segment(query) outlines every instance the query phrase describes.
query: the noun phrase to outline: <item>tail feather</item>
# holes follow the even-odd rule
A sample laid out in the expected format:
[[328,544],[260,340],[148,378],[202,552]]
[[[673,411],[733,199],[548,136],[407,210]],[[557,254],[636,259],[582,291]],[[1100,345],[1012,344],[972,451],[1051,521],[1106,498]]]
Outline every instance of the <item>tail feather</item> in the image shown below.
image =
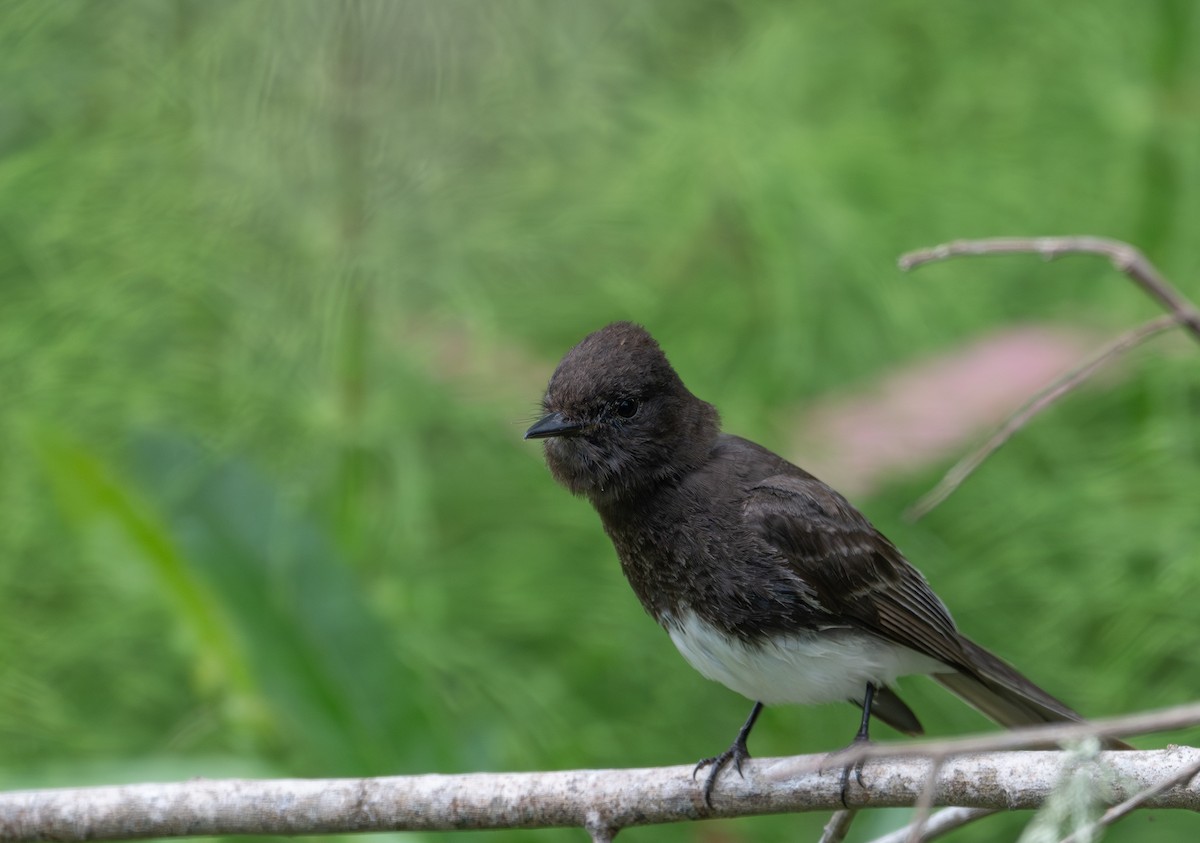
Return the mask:
[[[1010,728],[1056,722],[1085,722],[1082,716],[1042,689],[993,654],[965,638],[961,638],[961,645],[969,659],[961,672],[933,674],[932,678],[997,723]],[[1116,739],[1104,739],[1103,744],[1109,749],[1132,749],[1129,745]]]

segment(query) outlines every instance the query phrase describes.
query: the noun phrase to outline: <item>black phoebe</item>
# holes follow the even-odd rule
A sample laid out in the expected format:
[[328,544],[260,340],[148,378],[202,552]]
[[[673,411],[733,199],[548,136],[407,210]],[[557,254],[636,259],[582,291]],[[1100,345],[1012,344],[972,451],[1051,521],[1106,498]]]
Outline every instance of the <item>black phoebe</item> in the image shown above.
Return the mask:
[[988,651],[965,638],[919,571],[840,494],[798,467],[753,442],[720,432],[717,410],[688,391],[654,339],[640,326],[619,321],[589,335],[565,355],[551,378],[542,404],[545,415],[526,431],[525,438],[545,439],[545,459],[556,480],[594,505],[637,597],[695,670],[756,702],[731,748],[699,762],[695,770],[712,765],[703,792],[707,803],[719,772],[731,761],[740,772],[749,733],[764,704],[850,701],[864,710],[855,742],[867,739],[871,715],[909,735],[923,732],[917,717],[889,686],[900,675],[927,674],[1004,727],[1083,719]]

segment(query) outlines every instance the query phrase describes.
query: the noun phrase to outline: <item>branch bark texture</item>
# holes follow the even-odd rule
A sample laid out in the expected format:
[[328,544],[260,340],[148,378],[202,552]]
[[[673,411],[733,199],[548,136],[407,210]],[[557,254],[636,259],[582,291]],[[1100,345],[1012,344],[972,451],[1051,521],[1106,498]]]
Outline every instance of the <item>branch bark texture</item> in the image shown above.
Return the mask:
[[[797,765],[797,758],[757,759],[745,765],[745,778],[722,776],[711,811],[705,808],[690,765],[665,768],[315,780],[195,780],[179,783],[11,792],[0,795],[0,841],[64,840],[71,841],[242,834],[310,834],[389,831],[561,827],[614,830],[637,825],[795,811],[828,810],[840,807],[841,760],[822,755]],[[1039,806],[1059,782],[1063,754],[1052,750],[972,754],[944,761],[933,790],[933,804],[1002,809],[1030,809]],[[852,807],[892,807],[912,805],[925,789],[933,762],[927,758],[903,757],[867,761],[864,771],[865,789],[852,787],[846,798]],[[1199,749],[1175,747],[1166,750],[1100,753],[1097,760],[1118,783],[1105,795],[1111,802],[1125,801],[1200,759]],[[1161,791],[1145,801],[1144,807],[1200,809],[1200,782],[1193,781]]]

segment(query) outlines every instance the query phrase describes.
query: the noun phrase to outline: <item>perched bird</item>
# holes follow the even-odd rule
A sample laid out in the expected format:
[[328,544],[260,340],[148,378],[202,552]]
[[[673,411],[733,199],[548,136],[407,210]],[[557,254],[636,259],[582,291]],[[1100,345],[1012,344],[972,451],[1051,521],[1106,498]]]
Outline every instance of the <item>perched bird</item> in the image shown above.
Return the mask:
[[749,717],[728,750],[695,766],[711,768],[702,790],[707,804],[722,768],[748,759],[747,738],[764,705],[848,701],[863,707],[856,742],[867,740],[872,716],[909,735],[923,732],[917,717],[890,687],[899,675],[927,674],[1004,727],[1082,719],[1080,715],[959,632],[947,609],[917,569],[838,492],[771,451],[743,438],[721,433],[717,410],[687,389],[650,333],[635,324],[619,321],[589,335],[565,355],[551,378],[542,403],[544,416],[527,430],[525,439],[543,439],[547,465],[557,482],[592,502],[615,548],[624,573],[643,606],[666,631],[684,658],[700,673],[755,701]]

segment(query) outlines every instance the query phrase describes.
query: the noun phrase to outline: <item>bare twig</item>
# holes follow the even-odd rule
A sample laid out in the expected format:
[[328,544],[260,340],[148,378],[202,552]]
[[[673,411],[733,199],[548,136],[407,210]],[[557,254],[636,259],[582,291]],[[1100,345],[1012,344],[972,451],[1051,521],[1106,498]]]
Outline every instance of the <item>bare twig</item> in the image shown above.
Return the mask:
[[[933,814],[928,820],[918,839],[922,842],[932,840],[965,825],[995,813],[993,809],[951,807]],[[869,843],[907,843],[911,838],[912,823],[910,825],[877,838]]]
[[843,809],[835,812],[824,827],[818,843],[842,843],[857,813],[857,810]]
[[[1190,703],[1165,709],[1085,722],[1045,724],[963,738],[940,740],[917,740],[900,743],[863,743],[837,751],[839,764],[854,764],[861,760],[911,758],[948,758],[973,753],[1052,747],[1094,736],[1100,738],[1124,737],[1200,726],[1200,703]],[[792,760],[793,764],[812,763],[812,756],[800,756]]]
[[910,825],[907,843],[918,843],[922,838],[923,831],[930,817],[935,796],[938,778],[944,763],[944,757],[934,757],[932,761],[926,783],[915,805],[914,817]]
[[907,519],[914,521],[926,514],[942,502],[993,453],[1031,418],[1082,382],[1107,361],[1150,337],[1177,324],[1184,326],[1200,341],[1200,310],[1165,279],[1153,264],[1135,247],[1121,241],[1089,236],[1030,238],[995,238],[976,240],[961,240],[907,253],[898,258],[900,268],[906,271],[927,263],[955,257],[994,254],[1035,253],[1049,260],[1068,254],[1094,254],[1106,257],[1110,263],[1166,308],[1171,315],[1151,322],[1121,336],[1083,366],[1069,373],[1037,396],[1013,416],[981,447],[954,466],[936,486],[905,513]]
[[607,822],[599,811],[589,811],[586,817],[584,826],[593,843],[612,843],[620,829]]
[[1127,243],[1111,239],[1087,236],[1065,236],[1032,238],[992,238],[976,240],[961,240],[907,253],[899,258],[899,266],[906,271],[924,264],[954,257],[992,254],[1035,253],[1049,260],[1068,254],[1088,253],[1107,257],[1114,267],[1128,276],[1169,311],[1178,315],[1181,323],[1200,341],[1200,311],[1160,274],[1138,249]]
[[1180,318],[1176,313],[1157,318],[1123,334],[1096,352],[1088,361],[1059,378],[1031,399],[1012,415],[978,448],[964,457],[949,470],[938,484],[904,513],[907,520],[916,521],[938,506],[964,482],[983,462],[1000,448],[1031,419],[1067,393],[1079,386],[1097,370],[1118,356],[1156,335],[1177,326]]

